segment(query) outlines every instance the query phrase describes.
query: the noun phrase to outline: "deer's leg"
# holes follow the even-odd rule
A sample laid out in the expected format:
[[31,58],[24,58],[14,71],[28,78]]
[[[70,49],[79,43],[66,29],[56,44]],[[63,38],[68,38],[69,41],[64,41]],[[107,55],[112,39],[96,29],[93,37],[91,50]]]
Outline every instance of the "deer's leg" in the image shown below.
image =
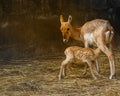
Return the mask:
[[95,62],[96,64],[97,73],[98,72],[100,72],[98,60],[97,58]]
[[65,59],[61,64],[59,75],[59,80],[61,80],[61,77],[64,76],[65,76],[65,67],[68,63]]
[[86,40],[85,42],[85,48],[88,48],[89,46],[88,42]]
[[111,51],[108,49],[106,45],[100,45],[99,48],[107,55],[109,59],[110,69],[110,75],[109,79],[113,79],[112,78],[115,74],[115,70],[114,57]]
[[66,76],[66,67],[67,66],[63,65],[62,76]]
[[105,78],[102,74],[101,76],[97,70],[96,66],[95,61],[93,61],[94,67],[94,73],[98,76],[104,78]]
[[86,75],[88,66],[88,64],[86,64],[85,67],[83,74],[84,75]]
[[[88,64],[86,64],[84,70],[83,75],[86,75],[87,70],[88,66]],[[87,41],[86,40],[84,44],[85,48],[89,48],[89,45]]]
[[59,76],[59,80],[61,80],[61,77],[67,75],[65,74],[66,72],[65,68],[67,64],[69,64],[73,62],[73,58],[74,58],[72,54],[71,53],[67,55],[66,58],[61,64]]
[[58,79],[61,80],[63,68],[63,66],[61,65],[59,74]]
[[[97,58],[96,61],[96,66],[98,73],[100,71],[99,68],[99,64]],[[87,41],[85,43],[85,48],[89,48],[89,45]],[[87,70],[86,68],[85,70]]]
[[108,45],[111,52],[113,51],[113,47],[112,43],[108,43],[110,44]]
[[96,80],[98,78],[94,75],[93,68],[92,61],[87,61],[89,67],[93,78]]

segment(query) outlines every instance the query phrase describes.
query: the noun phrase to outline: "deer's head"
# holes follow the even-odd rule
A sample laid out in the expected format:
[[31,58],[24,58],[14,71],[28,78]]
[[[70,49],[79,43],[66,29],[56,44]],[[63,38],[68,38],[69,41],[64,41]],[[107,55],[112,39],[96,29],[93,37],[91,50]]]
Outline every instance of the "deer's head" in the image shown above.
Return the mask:
[[68,21],[65,22],[62,15],[60,15],[60,21],[61,25],[60,29],[62,33],[63,39],[64,44],[65,43],[68,42],[71,35],[72,25],[71,27],[72,16],[70,16],[68,17]]

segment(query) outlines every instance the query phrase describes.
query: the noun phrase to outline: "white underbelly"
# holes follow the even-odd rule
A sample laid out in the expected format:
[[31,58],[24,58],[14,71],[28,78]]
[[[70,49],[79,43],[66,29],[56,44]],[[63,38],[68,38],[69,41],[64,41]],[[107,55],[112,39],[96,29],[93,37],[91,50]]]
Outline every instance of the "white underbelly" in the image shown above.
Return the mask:
[[90,45],[94,45],[95,44],[95,40],[93,34],[94,33],[86,33],[84,36],[84,40],[87,41],[88,44]]
[[[84,40],[87,41],[88,44],[91,45],[96,46],[96,43],[93,33],[86,33],[84,36]],[[106,44],[110,42],[111,42],[113,35],[114,34],[109,31],[108,31],[106,32],[105,33],[105,38]],[[104,38],[102,37],[97,37],[100,38]],[[111,35],[112,35],[112,36],[111,37]]]

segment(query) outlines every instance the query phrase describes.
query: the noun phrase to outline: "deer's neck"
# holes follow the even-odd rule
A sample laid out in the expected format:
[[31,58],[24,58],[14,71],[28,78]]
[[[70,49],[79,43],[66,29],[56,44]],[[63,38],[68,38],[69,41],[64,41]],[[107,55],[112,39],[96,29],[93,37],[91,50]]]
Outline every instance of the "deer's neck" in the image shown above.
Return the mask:
[[83,41],[83,37],[81,33],[81,28],[78,28],[72,27],[71,38],[72,38],[79,41]]

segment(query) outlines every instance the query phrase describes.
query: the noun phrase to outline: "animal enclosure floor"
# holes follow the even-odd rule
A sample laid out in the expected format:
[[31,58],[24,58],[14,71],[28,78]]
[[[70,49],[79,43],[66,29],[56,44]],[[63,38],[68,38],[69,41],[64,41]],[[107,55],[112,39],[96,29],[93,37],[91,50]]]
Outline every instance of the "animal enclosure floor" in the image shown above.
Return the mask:
[[109,68],[108,60],[106,56],[102,55],[100,56],[99,60],[101,72],[100,73],[106,77],[108,78],[98,78],[97,80],[93,80],[93,79],[90,73],[89,68],[87,73],[84,77],[83,74],[84,66],[85,64],[84,63],[76,64],[71,65],[71,69],[69,68],[67,68],[67,76],[65,77],[60,81],[58,81],[58,76],[59,72],[60,64],[65,57],[62,56],[51,58],[44,59],[46,58],[45,56],[42,60],[40,59],[26,59],[18,60],[13,59],[9,60],[0,60],[0,96],[120,96],[120,66],[119,64],[120,60],[120,56],[119,52],[116,52],[115,58],[116,64],[116,78],[111,80],[108,79],[110,73]]

